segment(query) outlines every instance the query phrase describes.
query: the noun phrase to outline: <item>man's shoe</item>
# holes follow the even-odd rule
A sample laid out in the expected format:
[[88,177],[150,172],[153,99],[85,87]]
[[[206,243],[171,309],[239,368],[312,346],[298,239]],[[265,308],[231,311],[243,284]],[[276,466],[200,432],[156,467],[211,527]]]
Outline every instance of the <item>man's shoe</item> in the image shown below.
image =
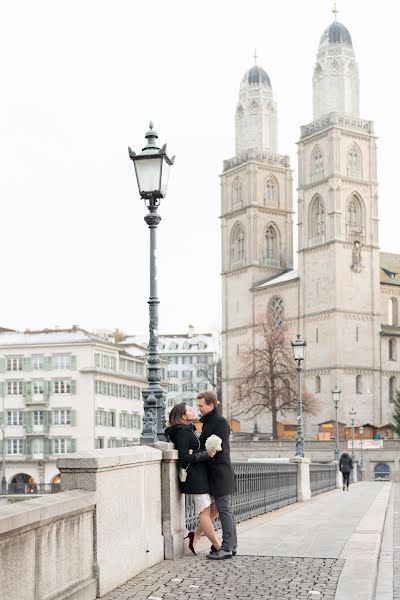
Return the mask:
[[232,552],[229,552],[222,549],[219,550],[215,553],[211,553],[207,554],[207,559],[214,560],[232,559]]
[[236,550],[232,550],[232,555],[233,557],[237,555],[237,550],[235,549]]

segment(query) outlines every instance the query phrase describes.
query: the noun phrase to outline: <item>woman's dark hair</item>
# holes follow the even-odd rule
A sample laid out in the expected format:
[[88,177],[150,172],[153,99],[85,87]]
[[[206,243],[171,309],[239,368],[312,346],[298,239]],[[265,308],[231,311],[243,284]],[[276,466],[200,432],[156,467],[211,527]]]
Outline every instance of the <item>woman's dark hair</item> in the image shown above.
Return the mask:
[[180,424],[185,424],[188,422],[183,419],[183,415],[184,415],[186,411],[187,405],[186,403],[179,403],[172,408],[169,415],[169,422],[170,426],[172,426]]

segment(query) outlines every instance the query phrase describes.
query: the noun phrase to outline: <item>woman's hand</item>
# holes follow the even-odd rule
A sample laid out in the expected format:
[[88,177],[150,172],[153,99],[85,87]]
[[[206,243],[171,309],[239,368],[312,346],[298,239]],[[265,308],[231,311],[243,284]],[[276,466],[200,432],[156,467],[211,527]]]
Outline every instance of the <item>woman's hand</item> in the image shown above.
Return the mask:
[[188,454],[191,455],[193,454],[193,450],[191,449],[189,449]]

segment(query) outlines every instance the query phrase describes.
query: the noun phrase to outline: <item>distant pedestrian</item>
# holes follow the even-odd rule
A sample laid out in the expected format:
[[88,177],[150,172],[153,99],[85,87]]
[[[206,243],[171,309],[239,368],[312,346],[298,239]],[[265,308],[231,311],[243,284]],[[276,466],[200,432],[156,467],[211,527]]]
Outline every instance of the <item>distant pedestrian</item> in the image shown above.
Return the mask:
[[206,462],[210,487],[210,493],[214,498],[221,522],[223,535],[222,546],[218,552],[208,554],[207,558],[217,560],[232,558],[237,553],[237,540],[235,518],[231,506],[231,494],[236,490],[235,477],[230,458],[230,448],[229,443],[230,427],[227,420],[219,413],[217,406],[217,398],[214,392],[208,391],[197,394],[197,405],[201,415],[202,431],[200,436],[201,448],[205,450],[207,439],[214,434],[222,440],[222,450],[216,453],[212,459]]
[[346,488],[349,492],[350,474],[353,468],[353,461],[351,457],[350,457],[348,453],[344,452],[340,458],[339,464],[339,468],[342,473],[343,481],[343,492]]

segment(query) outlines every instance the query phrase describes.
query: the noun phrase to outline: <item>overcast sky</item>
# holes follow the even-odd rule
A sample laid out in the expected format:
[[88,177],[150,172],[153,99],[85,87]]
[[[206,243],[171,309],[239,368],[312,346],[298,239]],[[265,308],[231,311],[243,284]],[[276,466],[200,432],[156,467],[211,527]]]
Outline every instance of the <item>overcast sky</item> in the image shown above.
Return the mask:
[[[159,247],[160,332],[183,332],[191,322],[199,332],[219,328],[220,318],[219,176],[223,160],[234,155],[234,114],[241,77],[252,64],[254,48],[258,48],[259,63],[270,75],[279,118],[279,153],[289,154],[297,183],[296,145],[301,125],[312,121],[312,74],[320,35],[333,19],[330,0],[185,0],[47,0],[2,0],[0,7],[0,57],[1,65],[0,130],[1,266],[0,325],[15,328],[66,327],[76,324],[88,329],[118,327],[127,332],[138,333],[147,331],[148,265],[148,232],[127,147],[140,151],[149,120],[153,119],[161,143],[167,142],[169,153],[176,155],[166,199],[162,202]],[[350,30],[360,69],[361,91],[361,117],[374,120],[379,138],[380,226],[381,248],[400,253],[398,192],[399,146],[398,24],[400,19],[400,3],[396,0],[338,0],[338,19]]]

